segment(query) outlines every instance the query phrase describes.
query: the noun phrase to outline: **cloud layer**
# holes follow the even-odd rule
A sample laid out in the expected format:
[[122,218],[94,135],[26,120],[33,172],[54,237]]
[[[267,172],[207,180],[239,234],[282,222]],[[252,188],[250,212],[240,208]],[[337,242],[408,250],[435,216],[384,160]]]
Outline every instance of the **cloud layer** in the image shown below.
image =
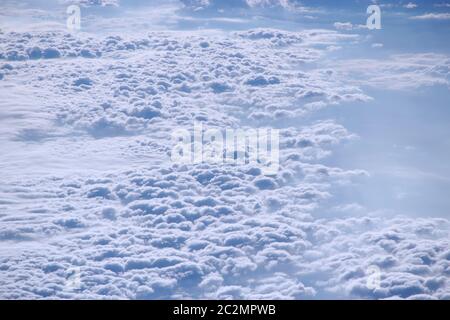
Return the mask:
[[[330,210],[323,204],[346,186],[356,186],[370,177],[370,172],[356,168],[341,168],[325,163],[335,148],[359,139],[336,119],[308,119],[320,110],[351,102],[363,103],[374,99],[364,91],[367,86],[399,90],[438,85],[448,86],[450,59],[444,54],[394,55],[385,60],[339,60],[331,64],[329,58],[336,49],[360,41],[360,36],[331,30],[315,29],[295,32],[269,28],[254,28],[243,31],[148,32],[147,36],[123,34],[104,36],[58,32],[12,32],[0,34],[0,90],[3,127],[0,138],[8,152],[1,155],[3,179],[0,188],[0,297],[10,299],[31,298],[228,299],[375,298],[450,299],[448,280],[450,271],[449,224],[448,219],[418,218],[369,212],[358,204],[342,203],[336,208],[344,214],[334,218],[319,217],[316,212]],[[191,129],[196,120],[208,128],[253,128],[267,126],[280,128],[280,170],[275,176],[264,176],[259,166],[198,164],[180,165],[170,163],[171,133],[178,128]],[[373,265],[380,269],[380,287],[367,287],[368,271]]]

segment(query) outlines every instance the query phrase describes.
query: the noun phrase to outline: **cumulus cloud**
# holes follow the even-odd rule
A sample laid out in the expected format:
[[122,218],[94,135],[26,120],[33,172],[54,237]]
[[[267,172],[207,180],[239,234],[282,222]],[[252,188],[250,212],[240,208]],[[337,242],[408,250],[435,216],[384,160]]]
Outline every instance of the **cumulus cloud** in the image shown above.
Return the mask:
[[[364,85],[400,88],[448,83],[448,56],[433,54],[396,55],[384,60],[341,60],[329,62],[330,47],[346,46],[359,40],[359,36],[323,29],[288,31],[271,28],[257,28],[227,33],[153,31],[146,34],[75,35],[62,32],[9,32],[0,35],[0,107],[7,116],[1,117],[0,139],[9,151],[0,155],[5,166],[0,187],[0,297],[11,299],[29,298],[192,299],[297,299],[330,297],[425,299],[449,297],[449,224],[447,219],[370,216],[358,202],[340,203],[329,209],[324,204],[346,185],[353,185],[370,178],[370,172],[356,168],[342,168],[327,161],[337,147],[360,138],[336,119],[323,118],[309,119],[321,110],[349,102],[366,102],[372,99],[363,89]],[[253,128],[272,125],[280,128],[280,170],[268,177],[254,164],[175,164],[170,162],[171,133],[178,128],[191,128],[196,120],[210,128]],[[381,270],[380,288],[367,287],[367,271],[373,265]],[[316,210],[338,212],[339,216],[323,218],[316,216]],[[275,2],[259,1],[252,4],[270,5]]]

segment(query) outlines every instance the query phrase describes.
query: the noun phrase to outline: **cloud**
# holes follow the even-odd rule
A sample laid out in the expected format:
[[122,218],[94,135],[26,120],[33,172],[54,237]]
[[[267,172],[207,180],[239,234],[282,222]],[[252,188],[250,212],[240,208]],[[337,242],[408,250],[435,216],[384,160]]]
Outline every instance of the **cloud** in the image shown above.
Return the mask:
[[446,8],[450,7],[450,3],[437,3],[439,4],[434,4],[435,7],[445,7],[443,8],[448,7]]
[[211,8],[218,9],[237,9],[268,8],[274,8],[278,7],[283,9],[299,11],[307,11],[307,9],[299,5],[298,1],[282,0],[218,0],[180,0],[187,8],[197,9],[195,10]]
[[336,22],[332,25],[336,28],[334,29],[347,31],[356,30],[365,29],[368,27],[365,25],[357,25],[350,22]]
[[449,20],[450,18],[450,14],[448,13],[429,13],[421,15],[410,17],[410,19],[417,20]]
[[[406,90],[410,88],[416,88],[439,85],[449,86],[449,61],[447,55],[433,54],[403,54],[390,56],[382,61],[374,59],[352,60],[342,61],[334,66],[335,71],[334,75],[338,78],[343,78],[352,79],[353,84],[370,86],[392,90]],[[357,75],[353,72],[357,72],[358,78],[350,76],[352,74]]]
[[120,0],[60,0],[58,1],[68,6],[69,5],[73,5],[73,4],[82,6],[83,7],[89,7],[100,6],[104,7],[109,6],[117,7],[119,6]]
[[343,22],[335,22],[334,25],[335,28],[339,30],[352,30],[354,26],[353,25],[351,22],[347,22],[341,23]]
[[[257,28],[229,33],[197,30],[186,32],[155,31],[144,34],[116,33],[106,35],[82,34],[72,35],[58,31],[10,32],[1,35],[0,57],[3,124],[0,136],[8,152],[0,155],[5,167],[0,188],[0,297],[10,299],[36,298],[111,299],[296,299],[333,297],[370,298],[444,298],[449,296],[449,223],[447,219],[417,218],[371,214],[359,203],[338,203],[328,210],[325,202],[334,199],[344,185],[355,185],[371,177],[369,172],[356,168],[342,168],[328,161],[336,148],[359,138],[337,120],[317,117],[318,111],[348,102],[365,102],[373,99],[362,89],[365,85],[400,88],[448,83],[448,56],[435,54],[396,55],[384,60],[330,60],[330,46],[346,47],[359,40],[359,36],[323,29],[288,31],[271,28]],[[236,128],[249,129],[261,126],[280,126],[280,171],[267,178],[257,165],[175,164],[170,162],[171,133],[178,128],[191,128],[195,120],[210,128]],[[367,269],[375,265],[381,269],[380,289],[367,287]],[[330,210],[341,214],[335,217],[320,218],[316,212]],[[73,285],[73,276],[79,279],[79,286]]]
[[418,5],[414,3],[410,2],[405,5],[404,6],[405,8],[410,9],[414,9],[418,7]]

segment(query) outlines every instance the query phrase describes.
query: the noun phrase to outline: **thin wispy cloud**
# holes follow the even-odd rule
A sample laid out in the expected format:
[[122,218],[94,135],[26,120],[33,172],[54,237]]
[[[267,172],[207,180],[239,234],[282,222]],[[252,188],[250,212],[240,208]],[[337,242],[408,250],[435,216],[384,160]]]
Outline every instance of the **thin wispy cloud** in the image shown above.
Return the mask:
[[417,20],[450,20],[450,13],[427,13],[422,15],[410,17],[410,19]]

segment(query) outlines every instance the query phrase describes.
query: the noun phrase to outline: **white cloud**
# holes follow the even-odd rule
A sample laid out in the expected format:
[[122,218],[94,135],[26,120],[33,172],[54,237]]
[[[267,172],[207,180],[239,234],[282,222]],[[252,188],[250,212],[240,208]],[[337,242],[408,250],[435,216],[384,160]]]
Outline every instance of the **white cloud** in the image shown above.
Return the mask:
[[419,20],[449,20],[450,18],[450,14],[448,13],[429,13],[421,15],[410,17],[410,19]]
[[418,5],[414,3],[410,2],[408,4],[404,5],[405,8],[410,9],[414,9],[418,7]]
[[335,28],[339,30],[352,30],[353,28],[353,24],[350,22],[343,22],[345,23],[339,22],[335,22],[334,25]]
[[407,90],[413,88],[417,88],[438,85],[448,86],[450,73],[449,59],[447,55],[433,54],[405,54],[401,55],[394,55],[382,60],[370,59],[362,59],[342,61],[334,65],[336,78],[351,79],[350,82],[356,85],[364,85],[393,90]]
[[120,0],[60,0],[58,1],[66,5],[76,4],[84,7],[99,6],[105,7],[106,6],[111,6],[118,7],[120,2]]
[[[318,218],[314,213],[345,186],[371,177],[368,171],[331,166],[324,161],[340,144],[353,142],[358,137],[337,121],[328,119],[306,120],[320,109],[346,102],[364,102],[372,99],[360,88],[365,85],[399,88],[448,83],[448,57],[444,55],[398,55],[385,60],[327,60],[330,47],[346,47],[360,37],[331,30],[305,30],[294,32],[264,28],[228,33],[207,31],[171,32],[154,31],[143,34],[116,33],[112,35],[68,34],[61,32],[19,32],[2,34],[0,48],[0,78],[1,112],[0,140],[7,151],[0,154],[3,169],[0,190],[0,297],[12,299],[29,298],[118,298],[159,299],[199,298],[282,299],[319,298],[332,294],[358,298],[444,298],[449,296],[448,278],[450,255],[448,250],[449,224],[447,219],[388,217],[366,214],[366,209],[358,203],[337,204],[331,209],[349,216],[340,218]],[[280,126],[280,170],[276,176],[264,177],[259,167],[209,164],[177,165],[170,163],[170,133],[176,128],[192,126],[194,121],[202,121],[208,128]],[[366,287],[366,269],[376,264],[382,272],[380,291]],[[79,270],[80,288],[70,287],[73,270]],[[287,122],[292,117],[305,123]]]

